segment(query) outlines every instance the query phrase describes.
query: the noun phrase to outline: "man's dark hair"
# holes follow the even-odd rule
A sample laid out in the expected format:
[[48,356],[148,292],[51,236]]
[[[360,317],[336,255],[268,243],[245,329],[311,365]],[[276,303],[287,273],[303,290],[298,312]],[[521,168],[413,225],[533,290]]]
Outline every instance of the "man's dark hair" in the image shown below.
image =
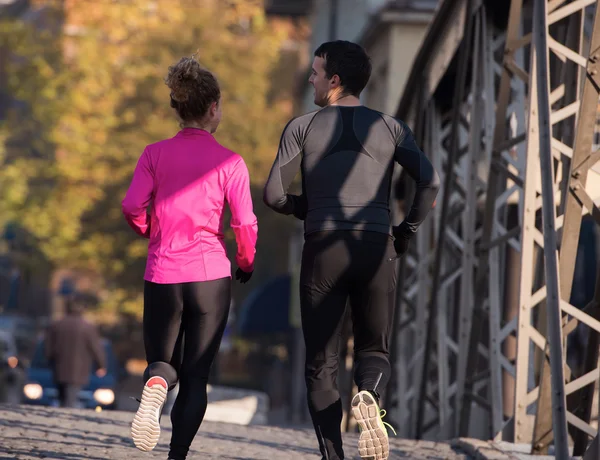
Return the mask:
[[325,70],[327,78],[331,78],[337,74],[340,79],[341,85],[347,93],[355,96],[359,95],[368,83],[372,70],[371,61],[364,49],[360,45],[348,41],[338,40],[324,43],[317,48],[314,55],[325,59]]

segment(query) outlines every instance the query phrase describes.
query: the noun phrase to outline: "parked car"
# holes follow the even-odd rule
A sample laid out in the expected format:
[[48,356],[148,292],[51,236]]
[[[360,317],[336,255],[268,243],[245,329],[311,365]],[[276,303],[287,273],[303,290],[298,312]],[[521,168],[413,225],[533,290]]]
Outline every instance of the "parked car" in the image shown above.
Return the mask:
[[[79,392],[79,407],[93,409],[99,407],[103,409],[116,409],[117,397],[116,393],[118,382],[123,373],[123,369],[119,364],[113,351],[111,343],[107,340],[103,340],[103,345],[105,350],[107,362],[107,374],[103,377],[98,377],[95,373],[95,368],[90,369],[90,383]],[[26,373],[26,380],[23,390],[23,402],[29,404],[59,407],[58,391],[44,351],[44,340],[40,340],[36,347],[31,364]]]
[[9,332],[4,330],[0,330],[0,373],[2,380],[1,385],[15,385],[19,378],[19,373],[22,372],[22,367],[17,348],[14,336]]
[[37,324],[33,319],[21,316],[2,314],[0,317],[0,332],[10,334],[14,341],[17,348],[17,355],[19,358],[19,362],[23,362],[24,358],[32,356],[31,355],[36,342],[35,338],[38,330]]

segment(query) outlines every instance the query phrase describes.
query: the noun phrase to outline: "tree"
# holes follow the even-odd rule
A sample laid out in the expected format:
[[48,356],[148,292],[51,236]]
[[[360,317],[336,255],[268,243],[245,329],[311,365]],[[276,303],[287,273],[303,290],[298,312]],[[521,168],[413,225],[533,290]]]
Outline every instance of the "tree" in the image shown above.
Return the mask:
[[[42,252],[56,267],[67,268],[97,279],[104,312],[140,312],[141,278],[145,261],[147,241],[136,238],[122,219],[120,205],[136,162],[145,145],[175,134],[178,128],[168,103],[168,89],[163,81],[167,68],[182,56],[196,53],[202,63],[216,74],[222,87],[225,118],[217,134],[218,141],[244,156],[257,190],[261,188],[275,154],[281,130],[290,114],[285,104],[270,100],[270,76],[277,63],[285,30],[270,26],[265,18],[262,2],[254,0],[208,1],[199,6],[186,0],[131,0],[127,2],[68,0],[64,2],[39,2],[44,8],[42,27],[17,20],[6,22],[0,29],[0,38],[10,55],[5,73],[12,75],[7,88],[15,101],[4,124],[7,139],[0,177],[0,186],[10,191],[2,209],[34,237]],[[261,221],[281,222],[270,213],[262,215],[262,203],[257,203],[257,213]]]

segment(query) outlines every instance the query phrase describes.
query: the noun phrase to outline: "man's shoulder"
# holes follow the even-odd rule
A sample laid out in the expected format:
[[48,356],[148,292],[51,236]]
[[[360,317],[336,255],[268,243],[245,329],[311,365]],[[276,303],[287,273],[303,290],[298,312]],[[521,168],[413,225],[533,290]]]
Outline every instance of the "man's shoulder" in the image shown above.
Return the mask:
[[82,329],[87,330],[89,322],[82,317],[76,316],[67,315],[62,318],[56,320],[49,325],[47,330],[50,332],[61,333],[65,331],[69,331],[78,329]]
[[369,108],[366,109],[375,116],[377,116],[387,127],[392,135],[396,140],[398,142],[406,136],[411,131],[409,127],[404,121],[399,118],[380,111]]
[[397,126],[402,128],[407,125],[403,122],[403,121],[396,117],[388,114],[384,112],[370,108],[365,106],[365,109],[375,114],[384,120],[388,126]]
[[80,327],[87,330],[96,328],[95,324],[84,316],[82,315],[72,315],[74,316],[68,317],[68,324],[69,324],[76,327]]
[[284,131],[295,130],[299,130],[306,129],[310,125],[314,118],[322,109],[318,109],[301,115],[296,116],[290,119],[285,126]]

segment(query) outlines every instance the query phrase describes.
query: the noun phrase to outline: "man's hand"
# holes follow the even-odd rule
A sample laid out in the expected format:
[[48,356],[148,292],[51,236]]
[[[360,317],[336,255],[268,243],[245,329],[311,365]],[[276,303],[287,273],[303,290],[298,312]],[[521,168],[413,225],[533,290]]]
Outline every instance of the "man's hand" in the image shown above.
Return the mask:
[[293,203],[293,216],[300,220],[304,221],[306,219],[307,209],[307,203],[305,195],[300,195],[300,196],[288,194],[287,196],[289,200]]
[[296,209],[293,214],[294,216],[295,217],[300,220],[303,221],[306,219],[306,213],[304,210],[300,210],[296,211]]
[[401,223],[400,225],[392,228],[393,235],[395,239],[394,243],[394,247],[396,252],[399,257],[403,256],[408,250],[411,237],[412,237],[412,233]]
[[103,378],[107,373],[106,369],[102,368],[101,368],[96,371],[96,376],[100,378]]
[[253,272],[246,272],[238,268],[235,275],[236,279],[240,281],[240,283],[244,284],[248,282],[252,276]]

